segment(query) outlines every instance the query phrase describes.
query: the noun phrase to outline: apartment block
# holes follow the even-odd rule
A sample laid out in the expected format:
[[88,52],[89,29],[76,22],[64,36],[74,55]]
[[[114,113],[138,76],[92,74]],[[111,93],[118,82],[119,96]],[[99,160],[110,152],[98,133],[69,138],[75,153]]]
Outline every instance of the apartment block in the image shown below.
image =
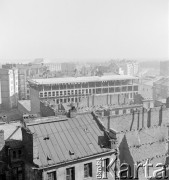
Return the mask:
[[17,107],[18,97],[18,70],[14,68],[12,69],[0,69],[0,73],[1,87],[1,99],[2,107],[5,109],[11,109]]

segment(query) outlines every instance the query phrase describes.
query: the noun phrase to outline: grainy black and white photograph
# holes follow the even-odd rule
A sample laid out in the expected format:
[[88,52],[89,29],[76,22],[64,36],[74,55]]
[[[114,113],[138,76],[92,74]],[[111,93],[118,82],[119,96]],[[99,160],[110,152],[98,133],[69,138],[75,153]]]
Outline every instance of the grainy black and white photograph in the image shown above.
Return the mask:
[[169,179],[169,40],[169,0],[0,0],[0,180],[97,180],[101,179],[114,180],[146,180]]

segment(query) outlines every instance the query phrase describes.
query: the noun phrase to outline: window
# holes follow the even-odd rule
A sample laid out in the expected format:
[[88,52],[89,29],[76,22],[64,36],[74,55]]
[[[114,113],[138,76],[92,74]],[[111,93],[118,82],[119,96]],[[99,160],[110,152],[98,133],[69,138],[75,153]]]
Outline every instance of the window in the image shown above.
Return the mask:
[[45,92],[44,95],[44,97],[47,97],[47,92]]
[[13,151],[13,159],[16,159],[16,151]]
[[66,171],[66,180],[75,180],[75,168],[73,167],[69,168],[67,168]]
[[40,97],[43,97],[43,93],[40,93]]
[[18,158],[21,158],[22,154],[22,151],[20,150],[18,150]]
[[47,174],[47,180],[56,180],[56,171],[48,173]]
[[55,91],[53,91],[52,94],[52,96],[55,96]]
[[22,180],[24,178],[23,175],[23,171],[22,167],[14,167],[12,170],[13,177],[11,178],[14,180]]
[[48,92],[48,96],[51,97],[51,92]]
[[103,178],[104,176],[106,180],[107,179],[107,175],[108,169],[107,168],[109,164],[109,158],[107,158],[103,160],[103,174],[104,172]]
[[71,94],[73,95],[74,94],[74,90],[71,90]]
[[84,164],[84,178],[91,177],[92,177],[92,163],[87,163],[89,164]]
[[62,91],[60,91],[60,96],[62,96]]
[[59,91],[56,91],[56,96],[59,96]]
[[75,90],[75,95],[77,95],[77,90]]
[[68,95],[70,95],[70,90],[68,90]]
[[88,89],[86,89],[86,94],[88,94]]
[[66,91],[64,91],[64,95],[66,95]]

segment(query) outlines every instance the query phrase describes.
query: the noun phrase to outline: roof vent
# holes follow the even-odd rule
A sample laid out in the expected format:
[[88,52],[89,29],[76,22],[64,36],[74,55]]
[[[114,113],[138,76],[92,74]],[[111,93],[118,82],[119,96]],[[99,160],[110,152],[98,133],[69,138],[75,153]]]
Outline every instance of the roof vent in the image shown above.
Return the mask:
[[46,138],[45,136],[43,140],[49,140],[49,136],[46,136]]
[[106,146],[102,144],[101,145],[100,143],[100,147],[103,148]]
[[74,152],[70,150],[69,151],[69,155],[74,155]]
[[84,128],[84,132],[88,133],[86,132],[88,132],[88,128]]
[[48,160],[52,160],[51,157],[47,156],[47,160],[50,161]]

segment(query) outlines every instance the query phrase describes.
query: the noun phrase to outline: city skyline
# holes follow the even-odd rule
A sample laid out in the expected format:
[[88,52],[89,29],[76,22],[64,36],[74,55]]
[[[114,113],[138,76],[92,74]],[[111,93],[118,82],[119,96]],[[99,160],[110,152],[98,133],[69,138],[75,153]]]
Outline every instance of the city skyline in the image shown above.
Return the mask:
[[43,0],[31,1],[24,1],[17,0],[16,2],[0,0],[0,23],[2,26],[0,29],[0,36],[1,40],[0,45],[0,60],[12,60],[9,62],[15,62],[17,59],[20,63],[28,59],[32,59],[40,57],[47,59],[66,59],[69,61],[74,60],[95,59],[96,62],[99,59],[110,59],[114,58],[127,59],[168,59],[168,0],[136,0],[138,1],[130,0],[126,1],[122,0],[118,1],[113,0],[101,1],[102,0],[86,1],[79,1],[75,0],[70,2],[66,0],[62,1],[52,1],[49,3]]

